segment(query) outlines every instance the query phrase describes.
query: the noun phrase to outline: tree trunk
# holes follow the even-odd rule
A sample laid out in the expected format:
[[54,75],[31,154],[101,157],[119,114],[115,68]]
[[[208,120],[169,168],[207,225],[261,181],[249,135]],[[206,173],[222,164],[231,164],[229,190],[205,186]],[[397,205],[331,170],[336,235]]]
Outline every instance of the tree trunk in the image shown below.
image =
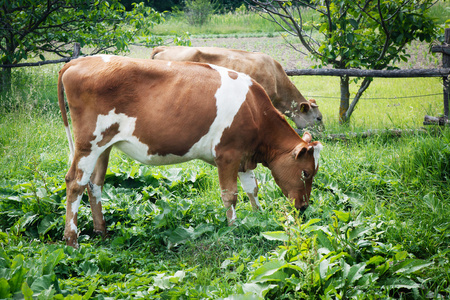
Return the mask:
[[369,86],[372,81],[372,78],[368,77],[366,77],[361,84],[361,85],[358,91],[348,109],[345,115],[345,119],[348,120],[350,120],[350,118],[360,98],[364,92]]
[[344,75],[345,76],[340,76],[340,84],[341,98],[339,112],[339,122],[340,124],[344,124],[348,122],[350,120],[348,119],[346,114],[349,107],[349,100],[350,96],[349,85],[349,77]]
[[0,71],[0,93],[10,91],[11,87],[11,68],[1,68]]

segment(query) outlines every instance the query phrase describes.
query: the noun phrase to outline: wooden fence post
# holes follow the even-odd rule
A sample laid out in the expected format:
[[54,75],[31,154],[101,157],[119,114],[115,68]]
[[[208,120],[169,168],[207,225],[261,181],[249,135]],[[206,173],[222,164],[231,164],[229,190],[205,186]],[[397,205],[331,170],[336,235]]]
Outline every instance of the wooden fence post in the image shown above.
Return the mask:
[[75,42],[74,44],[74,48],[72,56],[72,59],[75,59],[79,57],[81,49],[80,44],[80,43]]
[[[435,46],[432,47],[432,52],[438,52],[442,53],[442,62],[443,68],[450,68],[450,28],[446,28],[445,31],[445,41],[443,45]],[[444,118],[448,119],[449,115],[449,76],[444,76],[443,79],[443,88],[444,114]]]

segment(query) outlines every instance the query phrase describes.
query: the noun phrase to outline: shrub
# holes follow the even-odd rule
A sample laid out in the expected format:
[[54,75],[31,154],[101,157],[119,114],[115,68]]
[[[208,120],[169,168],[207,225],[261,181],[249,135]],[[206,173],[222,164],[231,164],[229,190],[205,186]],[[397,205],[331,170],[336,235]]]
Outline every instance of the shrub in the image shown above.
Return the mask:
[[216,3],[208,0],[187,0],[185,3],[185,15],[187,20],[189,24],[202,26],[204,24],[209,20],[211,15],[216,11]]

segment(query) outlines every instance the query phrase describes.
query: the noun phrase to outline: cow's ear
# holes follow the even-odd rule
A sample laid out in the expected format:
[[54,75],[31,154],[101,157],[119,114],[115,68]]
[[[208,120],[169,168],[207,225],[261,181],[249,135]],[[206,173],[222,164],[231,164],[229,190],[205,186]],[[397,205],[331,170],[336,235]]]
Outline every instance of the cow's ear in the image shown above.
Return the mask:
[[302,138],[305,142],[309,144],[310,142],[311,144],[312,138],[312,137],[310,133],[306,131],[305,131],[302,137]]
[[292,152],[292,155],[294,159],[297,159],[307,152],[308,148],[307,146],[306,148],[304,144],[300,144],[296,146]]
[[310,103],[311,107],[318,107],[318,106],[315,99],[309,99],[308,102]]
[[307,113],[310,109],[311,107],[309,103],[307,102],[302,102],[300,105],[300,112],[305,113]]

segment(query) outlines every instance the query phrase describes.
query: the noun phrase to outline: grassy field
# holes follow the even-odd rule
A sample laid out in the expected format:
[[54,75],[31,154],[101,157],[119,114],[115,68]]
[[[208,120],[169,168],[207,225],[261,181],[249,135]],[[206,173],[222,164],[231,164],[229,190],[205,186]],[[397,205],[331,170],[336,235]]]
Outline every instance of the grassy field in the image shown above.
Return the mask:
[[[43,299],[346,299],[445,299],[450,296],[450,130],[430,127],[422,130],[423,114],[438,116],[442,111],[442,87],[440,79],[375,79],[358,106],[348,127],[339,126],[337,119],[339,80],[331,77],[293,77],[293,81],[305,96],[316,98],[324,115],[325,129],[320,140],[324,145],[319,172],[314,180],[311,205],[301,218],[297,217],[266,168],[259,166],[256,170],[263,212],[253,212],[245,193],[239,189],[236,226],[228,227],[221,201],[216,168],[198,161],[173,166],[153,167],[141,165],[113,150],[102,197],[109,236],[105,241],[94,235],[88,198],[84,197],[79,212],[80,250],[66,247],[62,241],[65,207],[65,174],[68,168],[68,147],[56,100],[56,80],[61,64],[13,71],[13,90],[1,99],[0,120],[0,298]],[[206,36],[193,39],[193,45],[214,44],[251,50],[262,49],[281,61],[288,56],[282,41],[275,37],[261,41],[251,38],[212,39]],[[332,133],[392,128],[411,130],[399,138],[382,133],[366,138],[332,139],[325,137]],[[149,50],[135,49],[130,56],[147,57]]]

